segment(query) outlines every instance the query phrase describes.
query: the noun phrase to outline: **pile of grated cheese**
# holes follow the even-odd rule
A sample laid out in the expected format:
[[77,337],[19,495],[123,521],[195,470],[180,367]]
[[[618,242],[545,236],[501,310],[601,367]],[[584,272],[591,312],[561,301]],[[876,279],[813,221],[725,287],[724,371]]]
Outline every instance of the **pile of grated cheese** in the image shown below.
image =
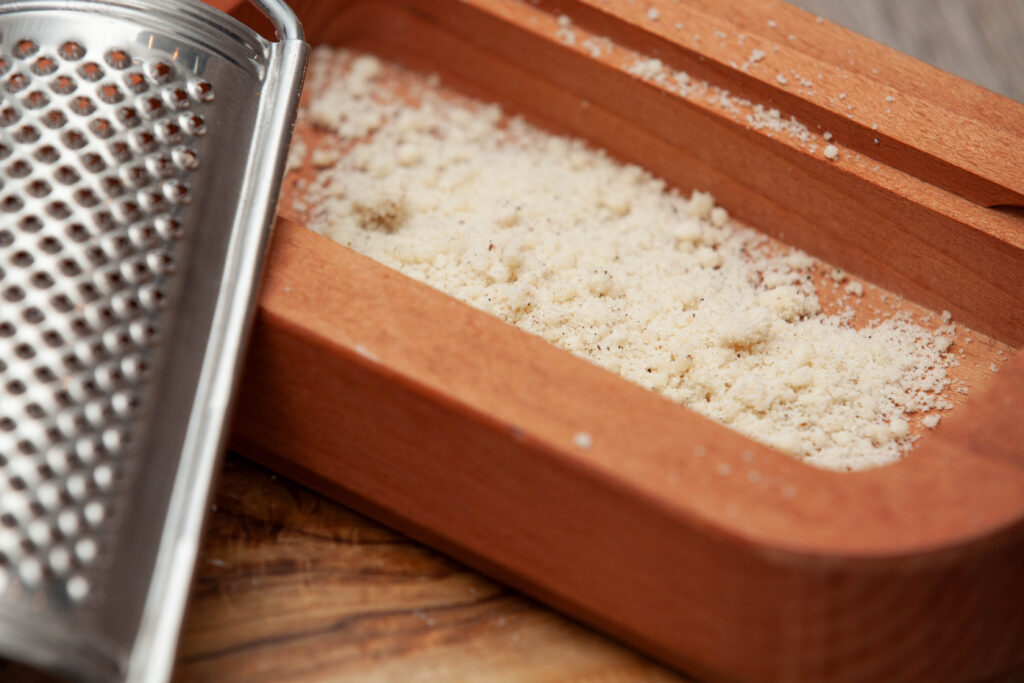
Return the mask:
[[823,468],[850,471],[895,462],[913,443],[907,416],[926,413],[925,424],[938,422],[937,410],[950,407],[938,394],[950,383],[944,369],[955,361],[942,338],[901,315],[855,330],[846,318],[823,315],[810,275],[817,262],[801,251],[779,247],[758,233],[733,223],[708,193],[683,196],[638,166],[619,163],[581,141],[549,134],[491,105],[440,94],[435,83],[399,93],[391,74],[404,72],[371,56],[319,47],[313,54],[309,82],[312,97],[300,115],[333,135],[315,150],[296,149],[320,170],[299,205],[314,230],[753,438]]

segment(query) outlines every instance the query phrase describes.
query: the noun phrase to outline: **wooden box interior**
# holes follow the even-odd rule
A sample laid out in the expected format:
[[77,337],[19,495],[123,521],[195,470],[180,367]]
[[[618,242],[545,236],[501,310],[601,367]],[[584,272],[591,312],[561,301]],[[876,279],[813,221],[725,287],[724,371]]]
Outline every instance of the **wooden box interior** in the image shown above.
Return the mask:
[[[850,475],[811,469],[282,219],[272,248],[234,427],[233,447],[695,675],[742,680],[966,680],[997,675],[1024,663],[1024,429],[1018,407],[1024,395],[1024,358],[1014,357],[897,465]],[[684,188],[708,189],[740,220],[931,309],[951,311],[956,320],[1016,350],[1024,340],[1024,218],[1018,208],[1024,201],[1024,107],[874,44],[780,2],[650,2],[465,0],[292,0],[312,44],[352,45],[443,76],[447,81],[557,130],[584,137]],[[705,102],[686,99],[628,73],[625,65],[554,38],[562,13],[578,27],[798,119],[815,131],[831,130],[841,151],[836,162],[746,125]],[[770,71],[736,68],[755,47],[805,72],[829,74],[815,93],[797,95]],[[572,443],[579,430],[591,433],[594,447],[583,451]],[[744,45],[710,39],[718,33],[747,36]],[[260,21],[250,8],[235,13],[252,25]],[[840,90],[858,105],[853,117],[841,101]]]

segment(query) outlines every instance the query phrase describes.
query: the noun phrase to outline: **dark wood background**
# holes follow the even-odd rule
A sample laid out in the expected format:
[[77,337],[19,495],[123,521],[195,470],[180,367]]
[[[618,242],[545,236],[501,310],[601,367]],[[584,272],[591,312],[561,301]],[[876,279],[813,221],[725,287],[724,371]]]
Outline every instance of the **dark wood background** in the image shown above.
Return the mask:
[[[688,679],[410,540],[239,457],[231,455],[225,463],[198,565],[193,593],[181,641],[176,676],[177,681],[627,681],[683,681]],[[1024,101],[1024,0],[802,0],[802,7],[1017,100]]]

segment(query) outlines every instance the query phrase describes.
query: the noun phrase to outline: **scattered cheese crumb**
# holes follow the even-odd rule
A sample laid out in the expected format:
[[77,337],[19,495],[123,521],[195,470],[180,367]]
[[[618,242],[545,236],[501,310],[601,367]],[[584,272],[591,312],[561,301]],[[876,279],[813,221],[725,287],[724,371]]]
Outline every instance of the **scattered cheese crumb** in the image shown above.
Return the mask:
[[780,73],[776,75],[776,79],[778,83],[782,85],[786,85],[788,82],[787,78],[782,74]]
[[936,428],[940,421],[941,416],[937,414],[930,414],[922,418],[922,424],[926,427],[930,429]]
[[658,9],[651,7],[647,12],[647,18],[651,21],[657,21],[659,18],[659,13]]
[[829,144],[824,147],[823,153],[826,159],[835,161],[838,157],[838,147],[833,144]]
[[573,442],[575,446],[582,450],[590,450],[593,444],[592,436],[588,432],[582,431],[575,434],[573,438]]
[[845,290],[847,293],[858,297],[862,297],[864,293],[864,288],[862,283],[855,281],[851,281],[846,285]]

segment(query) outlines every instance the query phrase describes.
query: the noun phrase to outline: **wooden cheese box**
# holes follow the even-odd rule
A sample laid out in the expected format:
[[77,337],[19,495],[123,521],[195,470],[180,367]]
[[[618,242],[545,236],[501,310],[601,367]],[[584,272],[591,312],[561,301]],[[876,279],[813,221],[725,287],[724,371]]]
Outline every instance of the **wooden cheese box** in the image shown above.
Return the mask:
[[[426,71],[557,131],[583,137],[685,189],[707,189],[738,219],[933,311],[947,310],[976,337],[977,354],[1012,356],[990,377],[974,376],[971,393],[897,465],[850,474],[816,471],[312,233],[292,220],[278,221],[233,430],[234,449],[446,552],[689,673],[706,678],[753,681],[983,680],[1024,664],[1024,360],[1017,356],[1024,330],[1024,107],[864,39],[781,2],[729,0],[292,0],[311,42],[357,47]],[[636,58],[650,59],[806,125],[814,139],[801,141],[753,126],[747,116],[632,73]],[[602,55],[586,48],[587,38],[608,38],[618,49]],[[592,437],[589,449],[573,443],[580,431]],[[258,23],[252,8],[240,7],[237,16]],[[822,155],[829,141],[838,149],[834,161]]]

